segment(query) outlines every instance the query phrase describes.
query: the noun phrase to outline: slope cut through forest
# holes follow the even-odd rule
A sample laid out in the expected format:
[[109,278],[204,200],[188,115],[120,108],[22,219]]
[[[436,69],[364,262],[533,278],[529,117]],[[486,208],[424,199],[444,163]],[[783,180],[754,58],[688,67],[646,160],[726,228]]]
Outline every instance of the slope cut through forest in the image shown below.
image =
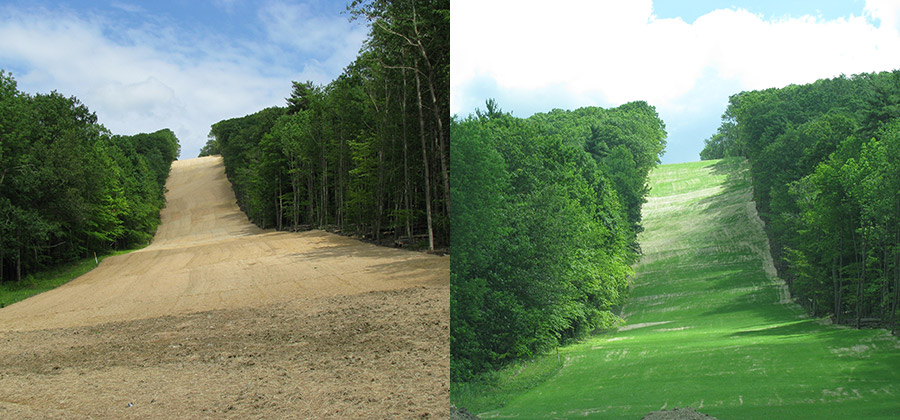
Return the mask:
[[220,156],[175,161],[167,185],[167,206],[161,214],[162,222],[152,246],[125,255],[107,258],[93,271],[63,286],[5,308],[0,313],[0,417],[76,417],[115,416],[162,417],[224,413],[257,417],[284,415],[369,417],[422,415],[446,410],[448,398],[449,284],[449,258],[376,246],[320,231],[297,233],[262,231],[251,224],[237,206]]
[[651,194],[643,209],[644,231],[639,236],[643,254],[624,314],[627,324],[614,333],[600,335],[584,342],[558,349],[564,366],[548,380],[508,401],[501,407],[474,408],[483,418],[498,417],[563,418],[589,416],[608,418],[638,418],[654,410],[689,406],[719,418],[897,418],[897,396],[900,392],[900,342],[883,329],[856,330],[830,324],[828,318],[812,318],[788,296],[785,285],[775,274],[767,240],[754,205],[747,160],[731,159],[659,166],[650,174]]

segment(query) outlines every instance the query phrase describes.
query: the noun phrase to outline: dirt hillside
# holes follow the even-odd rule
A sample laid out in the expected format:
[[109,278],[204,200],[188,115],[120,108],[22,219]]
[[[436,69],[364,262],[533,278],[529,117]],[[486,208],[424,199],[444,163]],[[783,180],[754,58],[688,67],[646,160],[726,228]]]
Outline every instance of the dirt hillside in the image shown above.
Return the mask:
[[236,417],[374,417],[397,416],[447,417],[449,402],[449,258],[375,246],[324,232],[290,233],[263,231],[252,225],[237,207],[219,156],[174,162],[167,186],[167,204],[153,245],[139,251],[104,260],[99,267],[66,285],[0,310],[0,417],[220,417],[227,414]]

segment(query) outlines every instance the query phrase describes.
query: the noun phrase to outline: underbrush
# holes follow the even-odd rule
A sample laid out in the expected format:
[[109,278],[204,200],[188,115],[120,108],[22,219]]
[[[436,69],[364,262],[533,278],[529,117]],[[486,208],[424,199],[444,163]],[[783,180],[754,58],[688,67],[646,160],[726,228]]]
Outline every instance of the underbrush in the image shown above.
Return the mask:
[[108,257],[125,254],[146,247],[142,246],[127,250],[115,251],[98,257],[96,262],[93,256],[55,266],[37,273],[31,274],[19,281],[6,282],[0,283],[0,307],[4,307],[60,286],[88,272],[97,266],[99,262]]
[[531,360],[514,362],[499,370],[482,373],[471,380],[463,383],[451,382],[451,401],[456,407],[464,408],[471,413],[477,414],[504,406],[510,400],[544,382],[554,376],[563,366],[564,359],[555,352],[538,356]]

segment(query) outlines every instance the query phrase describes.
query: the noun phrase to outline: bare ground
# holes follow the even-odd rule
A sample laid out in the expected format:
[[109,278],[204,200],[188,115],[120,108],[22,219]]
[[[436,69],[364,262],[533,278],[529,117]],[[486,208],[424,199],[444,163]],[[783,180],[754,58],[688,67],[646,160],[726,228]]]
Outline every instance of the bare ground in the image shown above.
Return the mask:
[[690,407],[683,408],[676,408],[669,410],[661,410],[652,412],[642,418],[642,420],[716,420],[716,418],[706,414],[701,413]]
[[0,310],[0,418],[120,418],[223,417],[246,418],[324,417],[345,418],[447,418],[449,414],[449,258],[379,247],[319,231],[296,234],[259,231],[237,209],[218,157],[175,162],[169,182],[168,205],[154,243],[143,250],[105,260],[98,268],[64,286]]

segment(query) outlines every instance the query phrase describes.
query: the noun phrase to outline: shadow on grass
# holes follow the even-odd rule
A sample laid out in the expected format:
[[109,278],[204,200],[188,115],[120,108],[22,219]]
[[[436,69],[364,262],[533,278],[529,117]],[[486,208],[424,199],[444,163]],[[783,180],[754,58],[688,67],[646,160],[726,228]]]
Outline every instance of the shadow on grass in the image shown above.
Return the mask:
[[816,320],[805,320],[803,321],[795,322],[773,327],[767,327],[751,330],[738,331],[729,335],[731,337],[752,337],[775,336],[791,336],[823,333],[822,327],[814,322]]
[[749,172],[749,165],[745,158],[726,158],[719,161],[711,166],[711,174],[718,177],[725,176],[725,181],[721,184],[723,189],[719,194],[699,200],[698,204],[703,208],[702,212],[706,214],[722,213],[723,206],[719,205],[728,195],[742,192],[752,187]]
[[[753,194],[749,164],[745,158],[734,157],[720,160],[709,167],[712,176],[723,177],[722,190],[714,195],[700,199],[697,203],[700,213],[711,219],[718,229],[725,230],[731,228],[737,229],[737,234],[750,234],[754,231],[751,220],[747,219],[746,214],[742,209],[736,212],[735,207],[748,205],[745,193]],[[796,319],[795,314],[789,310],[772,310],[771,305],[775,305],[777,299],[774,291],[760,290],[746,295],[738,295],[720,305],[710,307],[702,316],[731,316],[743,312],[756,319],[775,324]],[[740,268],[738,273],[731,272],[725,277],[717,279],[710,287],[713,291],[743,287],[764,286],[770,283],[760,266],[762,262],[755,259],[748,265]],[[748,239],[769,241],[764,231],[761,237]],[[721,256],[730,257],[724,254],[720,251]],[[741,260],[740,265],[747,263]],[[711,241],[709,245],[717,245]]]

